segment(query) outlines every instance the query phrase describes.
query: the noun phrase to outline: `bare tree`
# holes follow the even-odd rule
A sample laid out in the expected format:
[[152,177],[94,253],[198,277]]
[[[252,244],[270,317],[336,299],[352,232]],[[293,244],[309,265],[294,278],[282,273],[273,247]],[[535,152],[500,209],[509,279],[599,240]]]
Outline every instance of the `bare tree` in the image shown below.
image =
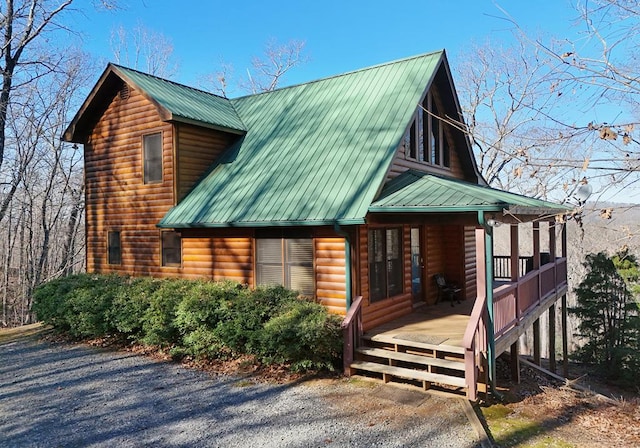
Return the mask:
[[263,56],[252,58],[251,67],[246,69],[246,76],[235,77],[233,64],[222,62],[218,71],[211,75],[206,76],[205,84],[212,86],[213,91],[227,97],[230,91],[238,90],[242,92],[255,94],[256,93],[275,90],[288,72],[294,68],[307,62],[308,58],[304,53],[306,42],[298,40],[291,40],[284,44],[280,44],[274,39],[270,39],[266,45]]
[[178,66],[173,60],[173,44],[170,39],[161,33],[149,29],[141,24],[128,31],[121,26],[112,30],[111,35],[111,47],[114,54],[115,62],[135,69],[139,69],[153,75],[164,77],[170,77],[176,74]]

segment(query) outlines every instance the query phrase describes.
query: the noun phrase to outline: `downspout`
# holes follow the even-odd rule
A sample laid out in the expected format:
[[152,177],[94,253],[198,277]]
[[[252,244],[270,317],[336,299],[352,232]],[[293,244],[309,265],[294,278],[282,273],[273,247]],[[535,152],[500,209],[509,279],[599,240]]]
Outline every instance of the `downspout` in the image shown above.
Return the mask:
[[342,229],[338,223],[334,223],[334,228],[335,232],[340,236],[344,237],[345,241],[345,269],[346,291],[346,307],[347,313],[350,308],[352,301],[352,288],[351,255],[351,246],[350,237],[348,233]]
[[488,365],[489,381],[491,389],[494,394],[499,396],[496,390],[496,385],[495,381],[496,375],[496,360],[495,351],[494,328],[493,286],[493,227],[487,224],[483,211],[478,211],[478,221],[485,231],[485,267],[486,279],[485,283],[487,304],[488,320],[486,328],[487,332],[488,350]]

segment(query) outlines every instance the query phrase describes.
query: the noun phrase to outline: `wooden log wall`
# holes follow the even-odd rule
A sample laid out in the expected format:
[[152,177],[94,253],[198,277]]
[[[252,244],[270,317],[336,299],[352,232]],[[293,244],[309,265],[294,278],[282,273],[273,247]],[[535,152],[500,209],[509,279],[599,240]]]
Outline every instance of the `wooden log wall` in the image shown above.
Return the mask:
[[464,226],[464,233],[464,295],[467,300],[475,300],[477,291],[476,290],[477,275],[476,258],[475,226]]
[[[173,131],[171,125],[160,120],[155,107],[138,92],[131,89],[129,96],[120,97],[116,94],[95,126],[85,147],[86,215],[87,271],[92,272],[116,272],[158,276],[167,274],[167,268],[160,267],[160,231],[154,226],[174,203],[173,184]],[[143,185],[142,139],[143,135],[162,132],[163,162],[163,182]],[[107,231],[121,231],[122,263],[118,265],[108,265],[107,260]]]
[[316,293],[316,300],[327,308],[331,312],[340,315],[346,315],[346,281],[345,240],[341,237],[318,237],[314,239],[315,261]]
[[238,137],[228,133],[181,123],[175,125],[177,170],[176,194],[178,202],[183,198],[222,152]]

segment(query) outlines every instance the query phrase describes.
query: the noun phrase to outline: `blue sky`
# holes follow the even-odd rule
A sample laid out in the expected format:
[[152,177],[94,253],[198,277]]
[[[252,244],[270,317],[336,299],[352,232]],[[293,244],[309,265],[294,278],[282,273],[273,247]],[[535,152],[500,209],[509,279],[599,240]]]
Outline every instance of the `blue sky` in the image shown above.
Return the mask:
[[205,74],[214,72],[222,60],[232,63],[238,72],[248,67],[252,56],[261,54],[268,39],[276,39],[282,43],[295,39],[306,41],[306,53],[310,60],[286,77],[284,84],[295,84],[376,64],[445,48],[453,62],[459,53],[474,42],[480,43],[488,39],[509,40],[513,26],[504,19],[500,7],[507,11],[520,25],[533,33],[540,32],[559,35],[568,32],[571,19],[576,16],[569,0],[510,1],[472,0],[441,1],[425,0],[365,1],[334,0],[312,1],[284,1],[122,0],[124,9],[114,12],[87,10],[85,17],[76,17],[72,26],[82,31],[84,49],[103,62],[114,59],[108,40],[111,32],[118,25],[130,30],[139,24],[169,38],[174,44],[174,56],[179,68],[173,80],[194,85]]

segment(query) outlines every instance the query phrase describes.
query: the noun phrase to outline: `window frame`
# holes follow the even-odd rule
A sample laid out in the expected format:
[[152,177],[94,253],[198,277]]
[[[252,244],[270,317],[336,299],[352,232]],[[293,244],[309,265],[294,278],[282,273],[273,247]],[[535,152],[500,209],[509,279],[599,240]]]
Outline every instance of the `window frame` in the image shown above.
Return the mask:
[[450,154],[451,148],[445,127],[446,123],[439,118],[440,103],[433,92],[431,88],[425,96],[421,104],[415,112],[411,123],[403,138],[402,143],[405,153],[405,158],[444,169],[450,169]]
[[[160,262],[162,267],[181,267],[183,258],[182,251],[182,238],[180,234],[174,230],[164,230],[160,232]],[[165,237],[175,237],[177,241],[177,247],[174,245],[166,245],[165,242],[170,242],[172,241]],[[177,257],[177,261],[173,260],[167,260],[172,251]]]
[[[164,138],[162,130],[141,135],[142,157],[142,172],[143,184],[150,185],[162,183],[164,179],[164,162],[163,158],[164,154],[163,148]],[[148,139],[159,137],[159,158],[146,157],[148,156],[147,148],[151,149],[147,144]],[[152,167],[148,166],[153,162],[159,163],[159,178],[157,177],[150,178]]]
[[[369,299],[370,303],[382,301],[404,294],[405,290],[404,279],[404,273],[405,269],[404,262],[404,235],[402,226],[390,226],[388,227],[378,226],[368,228],[367,260],[368,266],[369,290]],[[392,258],[393,245],[389,240],[390,232],[397,232],[396,246],[397,256]],[[373,235],[377,233],[381,233],[376,237]],[[378,248],[382,250],[378,254]],[[381,273],[385,274],[380,278]],[[378,275],[374,275],[377,271]]]
[[[255,273],[255,282],[256,286],[274,284],[274,282],[266,282],[262,281],[263,274],[264,270],[263,266],[279,269],[280,280],[279,284],[289,289],[297,290],[301,296],[315,297],[316,293],[315,264],[315,247],[313,238],[301,236],[297,237],[259,236],[254,239],[255,243],[254,261]],[[296,268],[304,268],[309,270],[309,276],[311,281],[310,290],[301,290],[293,285],[292,280],[292,272]],[[310,259],[306,260],[294,259],[291,256],[290,245],[297,241],[304,241],[310,244]],[[272,261],[261,261],[261,241],[279,242],[279,262],[273,261],[273,256],[264,258]]]
[[[114,266],[122,266],[122,234],[120,230],[114,230],[107,230],[107,249],[106,253],[107,259],[107,264]],[[114,242],[111,237],[114,235],[117,235],[117,245],[111,244]],[[117,249],[117,256],[114,256],[113,252]]]

